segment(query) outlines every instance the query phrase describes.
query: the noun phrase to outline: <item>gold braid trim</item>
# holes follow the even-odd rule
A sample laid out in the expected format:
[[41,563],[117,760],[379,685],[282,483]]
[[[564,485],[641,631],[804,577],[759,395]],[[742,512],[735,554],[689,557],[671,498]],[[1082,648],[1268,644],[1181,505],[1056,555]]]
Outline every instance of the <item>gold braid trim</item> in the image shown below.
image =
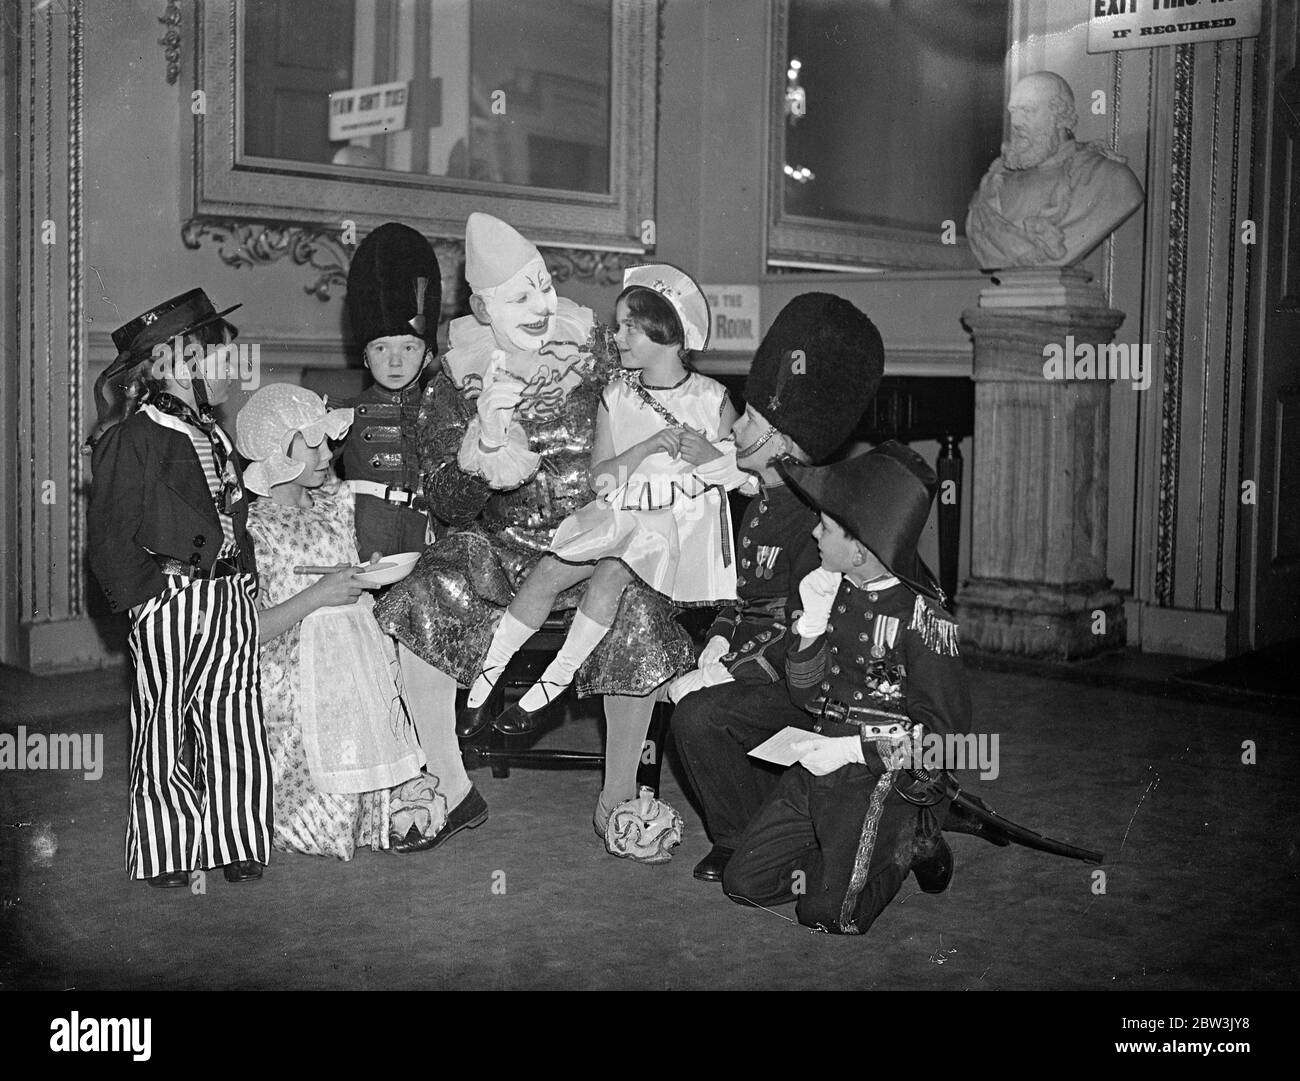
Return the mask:
[[927,602],[922,595],[917,594],[913,614],[909,629],[917,631],[925,644],[931,651],[941,655],[958,656],[958,625],[953,621],[941,618]]

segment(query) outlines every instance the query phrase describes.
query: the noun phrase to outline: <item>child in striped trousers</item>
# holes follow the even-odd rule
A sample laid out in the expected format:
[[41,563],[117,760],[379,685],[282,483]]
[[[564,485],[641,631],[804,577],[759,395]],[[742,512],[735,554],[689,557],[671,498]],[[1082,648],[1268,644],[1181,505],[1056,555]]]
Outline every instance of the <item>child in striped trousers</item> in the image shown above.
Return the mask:
[[90,561],[114,611],[130,614],[129,650],[136,674],[131,709],[130,802],[126,838],[127,874],[160,887],[186,887],[191,871],[221,866],[228,882],[259,879],[270,850],[271,778],[258,684],[258,629],[256,569],[246,526],[248,504],[230,442],[210,412],[227,396],[231,379],[222,347],[236,332],[200,290],[192,290],[155,307],[112,333],[120,354],[95,384],[99,423],[91,438],[93,477],[89,522]]

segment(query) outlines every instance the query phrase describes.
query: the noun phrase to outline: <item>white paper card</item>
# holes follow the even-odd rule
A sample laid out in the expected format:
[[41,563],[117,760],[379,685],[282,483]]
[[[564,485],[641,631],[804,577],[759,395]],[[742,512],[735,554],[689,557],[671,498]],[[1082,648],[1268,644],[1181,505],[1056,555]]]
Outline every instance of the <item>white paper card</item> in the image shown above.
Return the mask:
[[798,755],[791,750],[791,745],[797,741],[809,738],[814,734],[792,726],[788,726],[748,752],[750,756],[784,766],[793,765],[798,759]]

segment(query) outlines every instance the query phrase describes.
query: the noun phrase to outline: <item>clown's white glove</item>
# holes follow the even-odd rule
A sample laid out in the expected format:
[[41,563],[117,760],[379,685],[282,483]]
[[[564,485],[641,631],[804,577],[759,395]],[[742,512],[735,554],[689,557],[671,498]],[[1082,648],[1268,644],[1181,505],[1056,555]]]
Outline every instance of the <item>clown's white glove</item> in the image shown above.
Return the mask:
[[476,408],[479,421],[478,439],[484,448],[498,449],[506,445],[515,410],[521,400],[525,385],[522,381],[507,376],[492,379],[485,387],[478,399]]
[[820,567],[812,571],[800,581],[799,590],[803,611],[793,628],[804,639],[815,639],[825,633],[833,603],[842,581],[843,575]]

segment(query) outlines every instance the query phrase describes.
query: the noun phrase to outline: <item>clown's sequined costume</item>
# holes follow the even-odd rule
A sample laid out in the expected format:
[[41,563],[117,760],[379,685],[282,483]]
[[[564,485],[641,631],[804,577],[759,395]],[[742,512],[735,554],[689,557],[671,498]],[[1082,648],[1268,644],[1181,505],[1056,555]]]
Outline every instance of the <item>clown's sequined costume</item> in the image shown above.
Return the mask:
[[[593,498],[587,479],[599,400],[610,376],[620,368],[610,330],[594,322],[591,311],[560,298],[551,343],[538,355],[507,358],[503,368],[529,383],[514,417],[527,437],[527,450],[540,457],[535,475],[514,490],[494,491],[484,478],[461,467],[458,456],[496,346],[491,329],[468,317],[454,321],[443,371],[432,380],[421,407],[420,450],[424,488],[432,512],[441,524],[440,539],[425,552],[411,576],[394,586],[375,608],[381,626],[427,662],[467,687],[473,680],[501,615],[525,577],[550,546],[553,532],[565,518]],[[695,664],[692,647],[668,603],[635,583],[625,590],[613,628],[575,675],[577,694],[645,695]],[[559,595],[556,610],[574,610],[585,592],[585,581]]]

